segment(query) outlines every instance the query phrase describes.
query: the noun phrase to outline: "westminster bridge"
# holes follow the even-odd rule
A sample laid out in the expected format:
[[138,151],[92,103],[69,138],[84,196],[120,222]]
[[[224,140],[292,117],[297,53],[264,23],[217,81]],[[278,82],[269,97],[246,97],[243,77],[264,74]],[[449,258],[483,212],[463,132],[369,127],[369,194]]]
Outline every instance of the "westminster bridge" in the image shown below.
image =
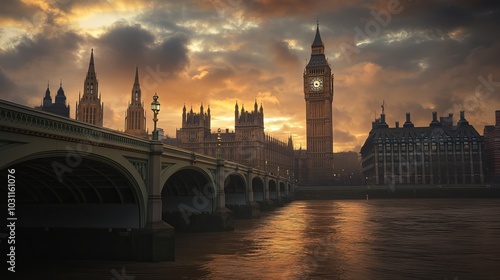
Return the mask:
[[[290,197],[294,187],[290,179],[236,163],[195,153],[155,141],[138,138],[113,130],[99,127],[9,102],[0,99],[0,169],[5,179],[14,170],[15,182],[13,190],[2,183],[3,197],[15,196],[15,211],[10,215],[16,218],[16,230],[19,237],[26,236],[25,249],[32,252],[35,245],[56,242],[59,249],[55,249],[54,244],[39,248],[40,255],[59,250],[62,255],[79,254],[90,257],[117,258],[157,261],[174,259],[174,228],[193,231],[216,230],[232,230],[233,210],[243,217],[259,217],[259,211]],[[93,254],[92,250],[99,251],[99,255]]]

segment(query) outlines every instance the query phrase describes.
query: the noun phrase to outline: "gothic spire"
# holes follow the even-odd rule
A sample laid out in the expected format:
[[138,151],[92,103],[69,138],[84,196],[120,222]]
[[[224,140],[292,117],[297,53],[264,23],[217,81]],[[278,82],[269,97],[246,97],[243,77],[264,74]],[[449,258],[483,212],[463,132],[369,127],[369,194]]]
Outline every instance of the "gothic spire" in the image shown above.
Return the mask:
[[93,52],[93,47],[91,50],[91,55],[89,65],[88,71],[88,75],[92,73],[93,74],[95,75],[94,61]]
[[312,47],[315,47],[324,46],[320,35],[319,28],[319,23],[317,20],[317,25],[316,34],[314,40],[312,44]]
[[134,86],[139,86],[139,81],[138,72],[138,68],[136,65],[136,70],[135,77]]
[[138,72],[138,68],[136,65],[135,77],[134,84],[132,90],[132,95],[131,104],[134,104],[134,106],[141,106],[141,90],[139,80]]

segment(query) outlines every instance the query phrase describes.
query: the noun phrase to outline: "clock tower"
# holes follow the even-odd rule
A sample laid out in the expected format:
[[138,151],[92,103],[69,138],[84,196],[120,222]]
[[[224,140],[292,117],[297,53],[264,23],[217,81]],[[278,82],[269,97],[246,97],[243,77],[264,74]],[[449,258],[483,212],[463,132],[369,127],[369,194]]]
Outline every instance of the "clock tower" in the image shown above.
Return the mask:
[[302,178],[307,178],[307,182],[301,182],[310,185],[326,185],[331,184],[333,177],[333,127],[332,114],[333,86],[334,76],[329,65],[324,53],[324,45],[321,38],[319,30],[319,24],[317,24],[316,34],[313,42],[311,46],[311,57],[304,71],[303,77],[304,81],[304,92],[306,104],[306,124],[307,146],[307,174]]

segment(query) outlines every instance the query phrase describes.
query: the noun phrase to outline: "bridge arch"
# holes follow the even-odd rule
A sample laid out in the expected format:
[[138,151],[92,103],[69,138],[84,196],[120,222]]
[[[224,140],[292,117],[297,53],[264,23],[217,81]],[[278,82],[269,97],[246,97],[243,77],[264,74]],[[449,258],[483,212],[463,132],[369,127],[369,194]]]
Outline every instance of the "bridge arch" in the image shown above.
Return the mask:
[[287,192],[286,191],[286,187],[285,182],[280,182],[279,184],[280,196],[285,197]]
[[262,177],[257,176],[252,179],[252,186],[254,201],[259,202],[263,202],[264,200],[265,194],[264,181]]
[[209,173],[202,168],[195,166],[184,166],[169,172],[168,177],[165,176],[161,191],[162,199],[162,207],[163,213],[168,212],[180,212],[184,211],[191,212],[212,212],[215,208],[214,199],[216,195],[215,185]]
[[227,175],[224,182],[225,204],[228,205],[245,205],[247,200],[247,180],[243,175],[238,172],[232,172]]
[[19,219],[18,225],[29,227],[64,228],[140,228],[146,223],[146,201],[147,197],[145,184],[140,175],[130,162],[121,156],[116,156],[112,158],[104,156],[99,153],[87,153],[79,159],[75,157],[68,161],[69,151],[46,150],[14,159],[5,168],[16,170],[16,203],[23,205],[16,209]]
[[277,197],[277,185],[275,180],[269,180],[268,184],[269,192],[269,198],[272,199],[276,199]]

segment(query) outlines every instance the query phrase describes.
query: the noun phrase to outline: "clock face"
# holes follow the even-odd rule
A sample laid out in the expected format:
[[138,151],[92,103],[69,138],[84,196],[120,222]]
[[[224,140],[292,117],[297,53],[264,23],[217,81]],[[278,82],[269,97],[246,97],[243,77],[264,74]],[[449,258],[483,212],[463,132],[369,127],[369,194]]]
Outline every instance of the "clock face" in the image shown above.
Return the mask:
[[323,79],[319,77],[313,77],[310,82],[310,86],[311,90],[315,91],[319,91],[323,89]]

